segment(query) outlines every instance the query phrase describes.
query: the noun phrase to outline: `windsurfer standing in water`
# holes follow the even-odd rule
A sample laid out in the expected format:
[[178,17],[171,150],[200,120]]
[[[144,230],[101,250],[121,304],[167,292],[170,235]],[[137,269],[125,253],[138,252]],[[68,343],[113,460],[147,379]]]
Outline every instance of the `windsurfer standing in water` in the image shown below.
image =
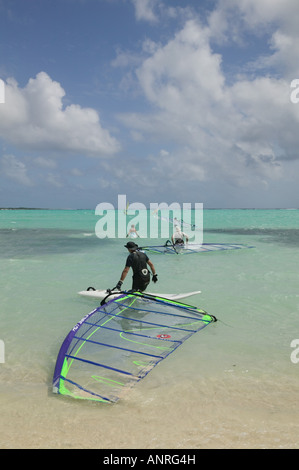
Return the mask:
[[183,245],[188,242],[189,239],[187,234],[181,231],[181,228],[178,226],[176,226],[176,230],[174,234],[172,236],[172,241],[173,245],[179,244],[177,245]]
[[131,267],[133,272],[132,291],[144,291],[150,283],[150,272],[148,269],[147,264],[150,268],[152,273],[152,280],[155,284],[158,280],[154,265],[153,264],[148,257],[144,252],[138,250],[138,245],[133,242],[128,242],[125,246],[130,253],[127,258],[125,267],[122,272],[120,279],[116,286],[113,290],[121,290],[121,287]]
[[126,237],[134,238],[139,237],[139,235],[134,224],[132,224],[130,229],[129,230],[128,235],[127,233]]

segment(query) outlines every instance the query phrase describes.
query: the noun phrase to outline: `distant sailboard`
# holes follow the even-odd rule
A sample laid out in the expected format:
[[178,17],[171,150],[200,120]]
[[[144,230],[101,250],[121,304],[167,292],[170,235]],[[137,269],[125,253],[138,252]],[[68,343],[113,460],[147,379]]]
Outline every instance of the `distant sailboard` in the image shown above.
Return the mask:
[[125,293],[115,299],[102,301],[100,306],[81,319],[72,329],[66,337],[61,347],[57,359],[53,379],[53,392],[73,398],[92,400],[104,403],[111,403],[116,402],[133,386],[150,372],[156,365],[179,347],[185,340],[217,319],[201,309],[174,301],[137,293]]
[[[78,292],[79,295],[86,297],[99,299],[103,299],[109,295],[110,299],[118,297],[123,293],[120,291],[110,291],[105,289],[103,290],[95,289],[92,287],[90,287],[86,290]],[[170,294],[152,293],[145,292],[145,294],[156,297],[160,297],[172,300],[178,300],[193,296],[202,292],[199,290],[190,292],[174,294],[175,293]]]
[[246,245],[242,244],[236,244],[214,243],[192,244],[193,243],[179,244],[174,244],[169,241],[162,245],[152,245],[144,246],[139,249],[149,252],[153,253],[172,254],[189,254],[196,253],[211,252],[229,250],[233,250],[245,248],[253,248],[253,246]]

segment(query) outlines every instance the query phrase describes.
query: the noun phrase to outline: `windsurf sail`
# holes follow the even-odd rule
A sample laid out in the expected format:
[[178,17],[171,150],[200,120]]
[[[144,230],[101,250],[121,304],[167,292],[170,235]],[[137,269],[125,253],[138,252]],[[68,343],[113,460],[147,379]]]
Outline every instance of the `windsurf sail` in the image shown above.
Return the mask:
[[127,202],[126,207],[124,210],[124,214],[127,215],[128,209],[130,204],[128,203],[130,202]]
[[181,228],[186,228],[192,230],[192,231],[197,230],[202,230],[202,227],[191,222],[187,222],[182,219],[175,217],[168,217],[161,215],[158,214],[158,209],[156,209],[153,213],[155,217],[156,217],[165,222],[170,223],[176,227],[177,226]]
[[109,296],[101,302],[101,306],[89,313],[76,324],[66,337],[60,349],[57,359],[53,379],[53,392],[63,395],[79,399],[93,400],[105,403],[117,402],[125,392],[148,374],[156,365],[179,347],[187,338],[216,320],[214,316],[201,309],[177,302],[141,293],[122,293],[120,297],[109,300]]
[[168,240],[164,245],[148,246],[144,246],[139,249],[153,253],[172,254],[187,254],[196,253],[211,252],[229,250],[233,250],[245,248],[253,248],[253,246],[242,244],[234,244],[214,243],[192,244],[193,243],[181,244],[174,244]]

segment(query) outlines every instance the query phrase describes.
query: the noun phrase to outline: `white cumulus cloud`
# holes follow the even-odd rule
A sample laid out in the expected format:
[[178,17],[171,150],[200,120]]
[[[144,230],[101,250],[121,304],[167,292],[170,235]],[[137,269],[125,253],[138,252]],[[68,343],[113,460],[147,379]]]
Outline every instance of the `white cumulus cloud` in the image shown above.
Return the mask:
[[[275,180],[283,175],[283,162],[292,159],[298,159],[299,134],[296,130],[299,122],[299,107],[290,103],[290,83],[287,77],[255,74],[254,79],[236,75],[232,84],[226,80],[221,54],[214,52],[212,45],[213,30],[210,24],[204,25],[195,19],[186,21],[185,26],[163,45],[157,45],[150,57],[146,58],[137,71],[140,86],[153,108],[146,114],[128,113],[120,118],[128,125],[133,135],[138,135],[138,139],[168,142],[177,146],[176,150],[169,156],[163,160],[159,154],[156,158],[156,168],[160,173],[188,179],[207,180],[224,179],[238,185],[249,185],[258,178],[263,185],[266,178]],[[265,11],[258,8],[258,2],[252,2],[256,10],[249,9],[249,2],[244,1],[239,3],[249,25],[253,27],[264,19],[262,15]],[[277,21],[282,8],[282,2],[276,2],[275,12]],[[228,14],[225,23],[228,36],[230,18]],[[218,13],[217,19],[226,12],[215,9],[214,14]],[[237,2],[231,0],[228,4],[235,7]],[[217,17],[214,16],[213,28]],[[274,37],[274,31],[269,37]]]
[[142,20],[146,21],[153,22],[157,21],[157,17],[154,11],[155,7],[157,3],[157,0],[132,0],[132,2],[135,8],[135,13],[137,21],[138,20]]
[[30,79],[24,88],[19,87],[14,79],[8,79],[5,88],[5,103],[0,106],[0,137],[11,144],[29,150],[41,150],[80,153],[88,155],[101,157],[114,154],[120,150],[120,146],[117,140],[110,135],[109,131],[102,127],[98,112],[91,108],[84,108],[75,104],[63,107],[63,99],[65,92],[60,83],[54,81],[44,72],[40,72],[36,77]]

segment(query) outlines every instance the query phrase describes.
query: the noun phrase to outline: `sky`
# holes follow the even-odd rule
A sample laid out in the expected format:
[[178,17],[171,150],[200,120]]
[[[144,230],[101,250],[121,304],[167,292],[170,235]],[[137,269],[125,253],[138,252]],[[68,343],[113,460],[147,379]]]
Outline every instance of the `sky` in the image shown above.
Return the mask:
[[299,208],[299,0],[0,0],[0,207],[30,207],[68,209],[95,209],[98,204],[108,202],[117,207],[118,195],[125,195],[129,203],[202,203],[204,208]]

